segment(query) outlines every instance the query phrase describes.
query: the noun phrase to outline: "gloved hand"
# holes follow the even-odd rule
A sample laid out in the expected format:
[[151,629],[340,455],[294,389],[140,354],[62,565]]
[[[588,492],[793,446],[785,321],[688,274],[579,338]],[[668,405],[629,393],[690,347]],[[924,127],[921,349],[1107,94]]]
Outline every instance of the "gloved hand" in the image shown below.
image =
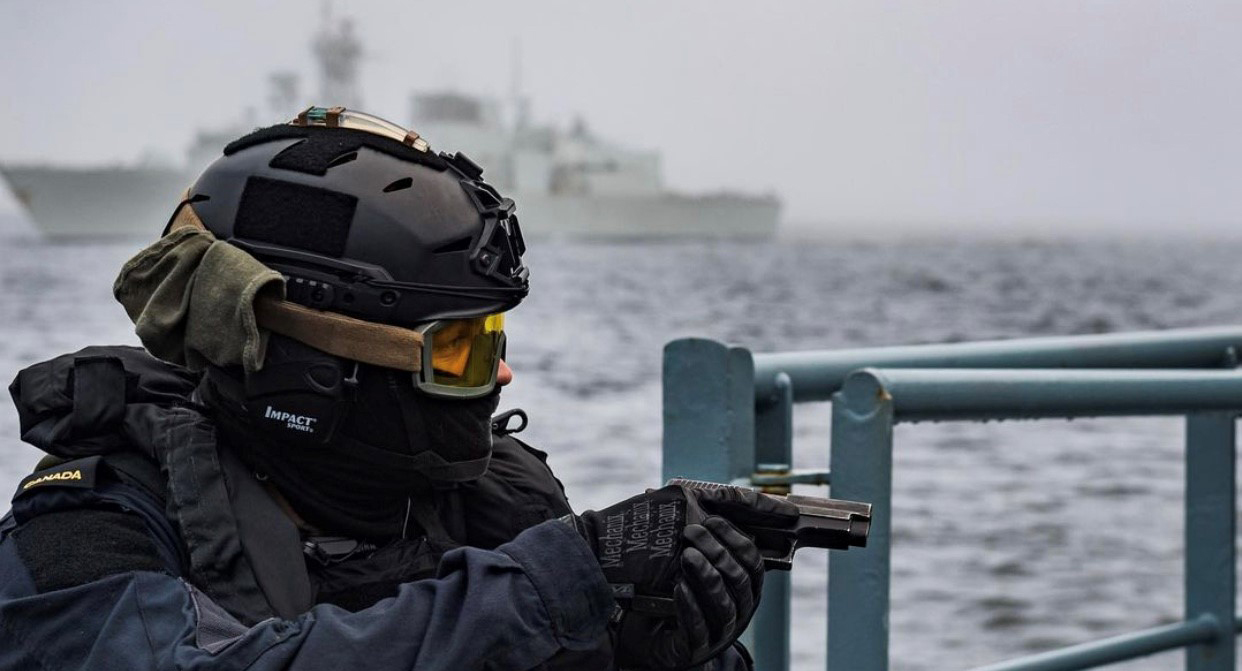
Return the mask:
[[751,620],[760,596],[763,577],[762,560],[758,548],[733,523],[780,526],[796,524],[798,508],[784,500],[741,489],[701,490],[670,486],[640,495],[600,511],[588,511],[571,521],[593,549],[622,609],[614,628],[616,658],[621,669],[684,669],[708,661],[734,642]]
[[700,666],[694,667],[694,671],[755,671],[753,659],[749,651],[739,641],[735,641],[730,648],[725,650]]

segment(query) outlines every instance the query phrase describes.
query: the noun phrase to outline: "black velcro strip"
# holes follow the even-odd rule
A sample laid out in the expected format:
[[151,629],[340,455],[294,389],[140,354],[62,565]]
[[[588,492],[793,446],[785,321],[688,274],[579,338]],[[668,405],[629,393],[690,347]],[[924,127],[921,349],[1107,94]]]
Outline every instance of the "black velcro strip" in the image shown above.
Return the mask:
[[86,584],[111,575],[134,571],[167,572],[142,519],[133,514],[106,510],[83,509],[42,514],[24,523],[15,531],[14,538],[19,554],[40,593]]
[[242,195],[233,234],[240,238],[314,252],[340,258],[343,254],[357,204],[357,198],[348,194],[256,176],[249,178]]
[[333,167],[338,160],[351,155],[356,158],[358,149],[362,146],[361,138],[356,134],[345,136],[313,136],[291,145],[280,152],[270,161],[269,166],[278,169],[291,170],[319,176],[325,175],[330,167]]

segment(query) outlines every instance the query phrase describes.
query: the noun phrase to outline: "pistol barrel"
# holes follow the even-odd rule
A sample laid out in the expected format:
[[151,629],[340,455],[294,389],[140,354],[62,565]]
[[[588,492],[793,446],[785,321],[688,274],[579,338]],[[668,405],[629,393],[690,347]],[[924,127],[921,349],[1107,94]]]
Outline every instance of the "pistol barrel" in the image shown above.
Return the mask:
[[[789,495],[785,498],[799,507],[802,517],[799,521],[798,536],[802,545],[835,549],[847,549],[851,547],[866,547],[871,517],[872,505],[853,501],[820,498],[797,495]],[[839,548],[836,543],[844,543]]]
[[[739,524],[739,528],[753,537],[763,556],[766,569],[790,570],[794,553],[799,547],[814,547],[845,551],[851,547],[865,547],[871,522],[872,506],[866,503],[806,496],[761,494],[785,499],[797,506],[800,514],[796,523],[787,527],[762,526]],[[697,489],[743,488],[732,485],[674,478],[668,484]]]

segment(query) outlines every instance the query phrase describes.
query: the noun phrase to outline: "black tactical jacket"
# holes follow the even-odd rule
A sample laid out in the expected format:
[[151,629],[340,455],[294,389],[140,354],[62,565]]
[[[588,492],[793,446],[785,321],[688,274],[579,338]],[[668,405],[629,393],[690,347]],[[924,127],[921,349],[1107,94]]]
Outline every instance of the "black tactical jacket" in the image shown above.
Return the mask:
[[[0,522],[0,669],[372,669],[610,669],[607,622],[615,605],[590,549],[568,526],[550,520],[572,511],[541,453],[502,432],[495,437],[491,466],[484,478],[425,500],[416,517],[423,534],[378,545],[305,536],[228,446],[217,440],[213,424],[191,400],[197,377],[132,347],[94,347],[22,370],[10,389],[18,408],[23,438],[54,457],[20,484],[11,512]],[[707,666],[714,669],[746,668],[739,653],[731,651]]]

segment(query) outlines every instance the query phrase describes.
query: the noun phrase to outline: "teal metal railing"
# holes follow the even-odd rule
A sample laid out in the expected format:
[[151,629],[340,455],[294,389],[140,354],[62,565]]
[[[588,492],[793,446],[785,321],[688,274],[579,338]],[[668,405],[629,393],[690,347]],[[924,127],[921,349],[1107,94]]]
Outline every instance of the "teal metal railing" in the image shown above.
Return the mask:
[[[666,346],[664,361],[664,475],[766,486],[779,491],[797,483],[830,484],[833,497],[866,501],[874,505],[868,548],[829,554],[828,669],[839,671],[883,671],[887,670],[893,426],[901,421],[1060,418],[1129,415],[1186,415],[1186,484],[1185,619],[1181,622],[1001,663],[976,671],[1064,671],[1086,669],[1174,648],[1186,648],[1188,671],[1236,671],[1234,635],[1242,625],[1236,616],[1235,419],[1242,410],[1242,371],[1237,371],[1242,326],[1124,334],[849,350],[762,354],[704,339],[677,340]],[[790,603],[788,575],[769,574],[762,605],[748,634],[759,671],[789,669]],[[832,400],[833,414],[829,471],[792,471],[792,408],[799,402]]]

